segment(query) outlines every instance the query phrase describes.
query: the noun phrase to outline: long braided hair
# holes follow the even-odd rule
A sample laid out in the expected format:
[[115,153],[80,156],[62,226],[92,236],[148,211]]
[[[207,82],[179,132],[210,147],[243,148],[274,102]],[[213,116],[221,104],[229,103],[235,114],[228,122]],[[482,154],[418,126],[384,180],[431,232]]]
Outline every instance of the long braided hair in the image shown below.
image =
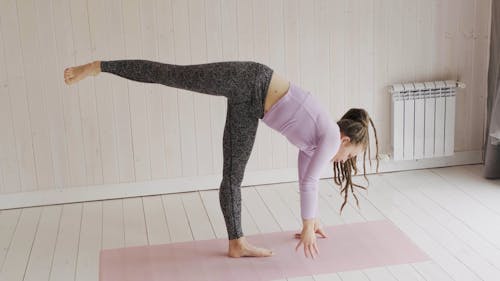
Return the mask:
[[[368,155],[371,168],[369,133],[369,123],[373,127],[376,144],[376,159],[377,163],[376,170],[378,174],[379,164],[378,139],[376,130],[372,120],[364,109],[358,108],[352,108],[347,111],[337,123],[339,126],[342,133],[350,138],[350,143],[353,145],[362,145],[364,153],[363,154],[363,161],[364,177],[369,186],[368,178],[366,176],[366,166],[365,164],[367,151],[368,147]],[[340,209],[340,215],[347,202],[348,194],[348,190],[350,189],[356,201],[357,205],[359,209],[359,203],[358,199],[354,193],[353,187],[355,186],[366,190],[368,186],[366,187],[356,184],[352,182],[352,171],[354,171],[354,175],[357,175],[358,170],[356,166],[357,156],[355,156],[348,159],[343,163],[335,162],[333,164],[334,178],[335,183],[340,186],[341,190],[340,192],[344,197],[344,201]],[[341,186],[345,180],[345,187]]]

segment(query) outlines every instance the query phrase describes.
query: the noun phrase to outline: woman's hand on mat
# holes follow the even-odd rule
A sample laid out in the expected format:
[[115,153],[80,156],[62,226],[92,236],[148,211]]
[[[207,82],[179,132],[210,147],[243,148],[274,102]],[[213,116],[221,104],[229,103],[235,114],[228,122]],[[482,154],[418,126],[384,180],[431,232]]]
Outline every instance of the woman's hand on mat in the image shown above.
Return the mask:
[[296,252],[302,243],[304,246],[304,252],[306,257],[309,257],[308,254],[314,259],[314,253],[319,254],[319,251],[317,247],[316,241],[316,237],[315,233],[319,233],[324,238],[328,237],[326,235],[319,225],[318,221],[314,219],[309,220],[304,220],[304,223],[302,231],[300,234],[296,234],[296,237],[300,239],[300,240],[296,247]]
[[[315,233],[319,234],[322,238],[326,238],[328,237],[327,235],[321,227],[318,219],[313,219],[315,220],[303,220],[304,222],[304,227],[309,226],[310,228],[309,224],[314,226],[314,233]],[[295,236],[295,238],[300,239],[301,237],[301,233],[296,233]]]

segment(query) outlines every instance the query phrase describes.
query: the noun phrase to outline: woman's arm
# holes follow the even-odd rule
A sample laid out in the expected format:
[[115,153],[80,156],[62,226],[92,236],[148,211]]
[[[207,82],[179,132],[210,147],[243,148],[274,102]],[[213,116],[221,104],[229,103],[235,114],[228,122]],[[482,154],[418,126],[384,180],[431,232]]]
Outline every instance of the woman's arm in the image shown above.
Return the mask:
[[298,159],[299,179],[299,183],[301,207],[301,217],[307,224],[308,220],[316,218],[318,207],[318,186],[319,178],[326,167],[338,149],[338,144],[339,142],[335,134],[330,134],[323,136],[312,156],[309,156],[304,152],[300,150]]
[[313,259],[315,255],[320,253],[317,247],[315,233],[317,232],[326,238],[326,234],[319,228],[319,224],[317,220],[318,198],[318,184],[319,178],[323,170],[338,149],[339,137],[334,134],[324,135],[318,142],[316,149],[311,157],[302,151],[299,152],[298,162],[301,209],[301,214],[303,221],[303,226],[301,234],[299,236],[300,240],[296,247],[296,252],[302,244],[304,248],[304,253],[307,258],[310,255]]

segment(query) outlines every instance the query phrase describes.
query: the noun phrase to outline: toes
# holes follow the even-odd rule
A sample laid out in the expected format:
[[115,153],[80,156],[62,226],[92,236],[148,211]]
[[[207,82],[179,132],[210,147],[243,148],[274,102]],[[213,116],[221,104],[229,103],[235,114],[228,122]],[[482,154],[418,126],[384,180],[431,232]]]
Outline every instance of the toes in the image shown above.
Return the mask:
[[265,257],[272,256],[273,254],[273,252],[272,251],[267,249],[259,248],[260,257],[261,256]]

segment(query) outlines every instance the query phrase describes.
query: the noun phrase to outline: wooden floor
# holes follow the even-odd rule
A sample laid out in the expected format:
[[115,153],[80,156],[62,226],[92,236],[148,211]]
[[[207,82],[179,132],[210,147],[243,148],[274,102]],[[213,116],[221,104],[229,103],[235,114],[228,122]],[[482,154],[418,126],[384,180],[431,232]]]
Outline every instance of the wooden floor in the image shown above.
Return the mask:
[[[324,226],[383,219],[390,219],[433,259],[428,262],[382,267],[324,275],[287,279],[292,280],[450,280],[500,280],[500,180],[492,181],[481,177],[482,165],[465,166],[382,174],[369,176],[371,184],[367,192],[358,191],[361,209],[356,209],[354,200],[350,200],[341,217],[337,213],[343,200],[331,179],[320,181],[320,218]],[[0,265],[2,269],[0,281],[43,280],[98,280],[98,263],[99,251],[103,249],[227,237],[224,223],[218,200],[218,190],[208,191],[40,207],[0,211]],[[243,203],[243,231],[248,235],[264,232],[301,230],[298,186],[297,182],[283,184],[248,187],[242,189]],[[356,177],[356,182],[366,185],[362,177]]]

